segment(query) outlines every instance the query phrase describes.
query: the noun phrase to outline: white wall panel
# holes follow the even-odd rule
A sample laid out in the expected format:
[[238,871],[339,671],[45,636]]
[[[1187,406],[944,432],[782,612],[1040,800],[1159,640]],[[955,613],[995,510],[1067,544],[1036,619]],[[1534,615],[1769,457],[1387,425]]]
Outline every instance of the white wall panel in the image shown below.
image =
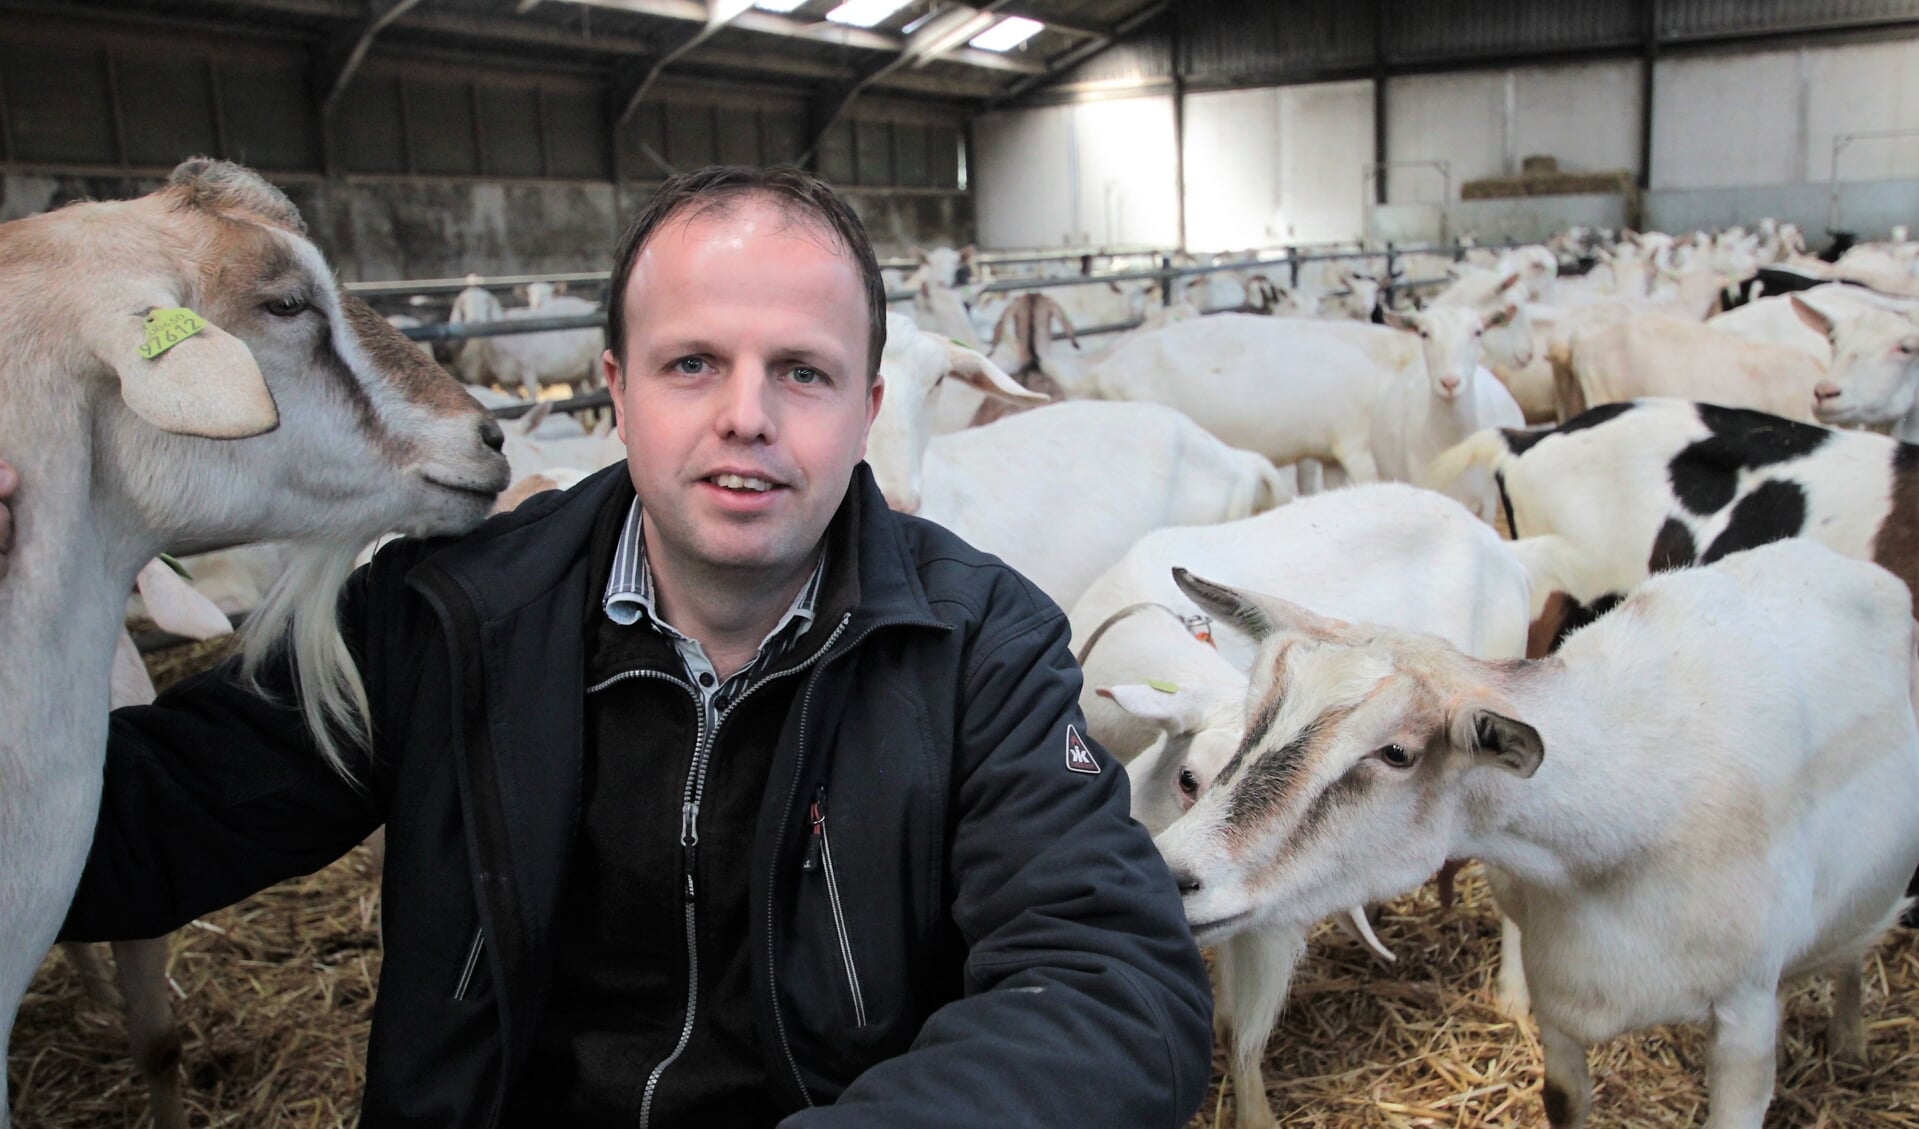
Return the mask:
[[[1830,177],[1834,135],[1870,131],[1919,129],[1919,39],[1804,50],[1807,180],[1825,181]],[[1842,181],[1919,177],[1919,135],[1904,138],[1862,139],[1849,144],[1840,158],[1839,174]]]
[[[1439,160],[1449,163],[1453,200],[1464,180],[1506,173],[1505,120],[1507,91],[1506,72],[1466,72],[1434,75],[1395,77],[1388,82],[1387,93],[1389,159],[1394,162]],[[1389,200],[1395,204],[1440,203],[1443,181],[1436,170],[1424,169],[1395,169],[1389,176]]]
[[1052,106],[987,115],[977,120],[974,139],[979,152],[973,168],[981,243],[988,247],[1027,248],[1093,244],[1149,244],[1165,246],[1177,243],[1171,98],[1155,97]]
[[1662,59],[1656,64],[1652,180],[1654,188],[1697,188],[1790,183],[1801,179],[1803,172],[1799,139],[1799,63],[1796,51]]
[[979,240],[984,246],[1020,248],[1054,246],[1072,242],[1065,233],[1079,229],[1078,196],[1073,190],[1075,154],[1072,106],[1054,106],[984,115],[975,122],[971,182],[976,199]]
[[1562,170],[1585,172],[1635,169],[1639,159],[1640,65],[1637,61],[1621,60],[1587,64],[1517,68],[1513,71],[1514,87],[1512,137],[1508,150],[1517,160],[1536,153],[1556,157]]
[[1075,106],[1082,227],[1079,242],[1106,245],[1172,246],[1178,242],[1173,114],[1171,97],[1086,102]]
[[1280,93],[1280,129],[1286,145],[1282,148],[1279,211],[1270,221],[1274,239],[1286,242],[1321,242],[1353,239],[1360,235],[1363,225],[1362,178],[1364,167],[1373,160],[1374,123],[1372,82],[1365,81],[1281,88]]
[[1256,246],[1284,240],[1271,230],[1281,196],[1280,160],[1282,151],[1278,90],[1270,88],[1191,94],[1186,98],[1184,130],[1188,245],[1195,250],[1218,250]]
[[1188,246],[1196,250],[1225,250],[1286,243],[1343,240],[1358,237],[1362,223],[1361,178],[1364,165],[1372,159],[1372,84],[1364,81],[1196,94],[1187,97],[1185,131]]

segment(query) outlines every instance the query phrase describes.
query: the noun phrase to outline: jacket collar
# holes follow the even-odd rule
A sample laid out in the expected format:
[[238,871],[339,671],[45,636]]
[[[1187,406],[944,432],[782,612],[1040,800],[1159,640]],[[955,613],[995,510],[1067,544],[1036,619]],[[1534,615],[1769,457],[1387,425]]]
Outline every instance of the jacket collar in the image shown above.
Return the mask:
[[[453,541],[421,562],[444,572],[465,595],[482,621],[496,621],[542,599],[552,589],[570,581],[577,584],[596,524],[609,507],[622,507],[634,495],[624,461],[603,469],[551,502],[539,499],[517,511],[493,518],[465,537]],[[834,525],[844,528],[851,518],[850,537],[834,546],[828,570],[847,567],[839,548],[856,546],[857,589],[850,627],[856,636],[864,626],[885,622],[944,626],[933,612],[918,575],[903,522],[889,509],[867,463],[858,464]]]

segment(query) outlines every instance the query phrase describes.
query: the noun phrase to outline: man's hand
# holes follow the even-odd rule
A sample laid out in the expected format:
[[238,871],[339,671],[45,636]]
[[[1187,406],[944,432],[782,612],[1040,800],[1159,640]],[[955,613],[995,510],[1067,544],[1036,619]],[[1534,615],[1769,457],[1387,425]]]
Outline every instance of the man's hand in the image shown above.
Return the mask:
[[7,504],[18,485],[18,474],[5,460],[0,460],[0,577],[4,577],[7,571],[12,540],[12,521],[11,512]]

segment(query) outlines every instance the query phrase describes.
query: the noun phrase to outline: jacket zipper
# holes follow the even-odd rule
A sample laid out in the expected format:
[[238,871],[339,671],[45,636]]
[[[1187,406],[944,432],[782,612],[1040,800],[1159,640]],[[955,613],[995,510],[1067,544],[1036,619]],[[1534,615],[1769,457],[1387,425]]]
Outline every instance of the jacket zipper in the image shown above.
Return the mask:
[[818,790],[810,814],[813,835],[812,846],[822,865],[838,944],[848,979],[857,1027],[864,1028],[868,1023],[861,985],[856,966],[825,821],[825,788],[822,784]]
[[652,678],[678,685],[690,695],[696,711],[696,743],[694,761],[682,793],[680,841],[682,852],[682,914],[688,965],[688,977],[684,1020],[676,1045],[649,1073],[644,1089],[639,1117],[639,1129],[645,1129],[650,1123],[651,1107],[662,1075],[684,1052],[690,1041],[695,1021],[698,1001],[699,966],[696,927],[697,898],[694,877],[697,842],[696,816],[698,790],[703,778],[711,734],[706,729],[706,706],[698,691],[689,683],[658,671],[639,669],[619,673],[588,687],[586,692],[590,695],[622,681],[635,678]]
[[715,720],[711,733],[706,730],[707,707],[703,698],[691,684],[654,670],[623,671],[587,688],[588,695],[628,678],[651,677],[674,683],[689,692],[696,708],[699,726],[694,762],[682,795],[680,841],[682,849],[683,915],[688,957],[688,984],[685,1017],[676,1047],[649,1074],[643,1093],[638,1129],[648,1129],[651,1107],[660,1081],[666,1069],[682,1055],[690,1042],[697,1013],[698,995],[698,959],[696,921],[697,898],[694,874],[698,841],[697,821],[712,749],[720,727],[749,698],[768,682],[803,672],[819,661],[852,617],[847,613],[834,633],[806,661],[750,684]]
[[484,949],[485,933],[483,926],[477,928],[466,957],[452,997],[455,1002],[464,1001],[468,991],[480,957]]
[[[799,1093],[808,1108],[815,1105],[801,1072],[787,1032],[778,997],[776,954],[774,948],[776,893],[778,869],[775,865],[768,887],[765,931],[767,943],[766,962],[769,994],[781,1049]],[[818,677],[809,677],[802,699],[793,782],[782,810],[775,844],[786,841],[788,823],[797,799],[805,758],[806,726]],[[888,627],[919,624],[925,621],[910,619],[894,619],[873,623],[832,658],[849,653],[875,632]],[[850,612],[844,615],[832,635],[810,663],[819,660],[845,630],[852,617]]]

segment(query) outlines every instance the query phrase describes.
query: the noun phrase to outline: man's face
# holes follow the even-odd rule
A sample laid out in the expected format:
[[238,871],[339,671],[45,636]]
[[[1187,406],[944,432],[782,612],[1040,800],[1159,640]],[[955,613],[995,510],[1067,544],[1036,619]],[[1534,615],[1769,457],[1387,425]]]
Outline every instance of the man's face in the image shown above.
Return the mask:
[[682,572],[748,570],[779,575],[807,566],[850,481],[884,391],[878,379],[867,383],[868,316],[858,267],[821,223],[789,215],[767,201],[745,197],[722,209],[670,220],[655,232],[635,262],[625,293],[626,356],[602,358],[633,483],[647,517],[649,555]]

